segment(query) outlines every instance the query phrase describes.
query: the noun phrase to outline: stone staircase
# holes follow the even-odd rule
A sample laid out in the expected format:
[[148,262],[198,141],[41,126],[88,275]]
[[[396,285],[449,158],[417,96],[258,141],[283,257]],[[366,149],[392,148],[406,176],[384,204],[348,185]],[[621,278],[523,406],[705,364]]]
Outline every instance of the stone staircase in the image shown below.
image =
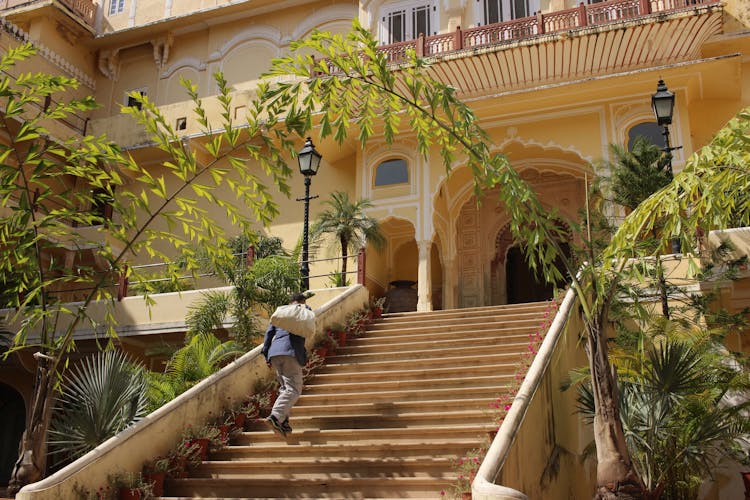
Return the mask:
[[419,313],[393,313],[369,325],[364,336],[348,340],[306,386],[291,416],[294,433],[283,440],[271,432],[260,421],[252,422],[223,449],[213,453],[188,478],[168,480],[163,498],[358,498],[440,498],[440,491],[456,481],[452,461],[479,446],[496,426],[489,406],[512,379],[521,353],[527,351],[530,334],[540,326],[547,302]]

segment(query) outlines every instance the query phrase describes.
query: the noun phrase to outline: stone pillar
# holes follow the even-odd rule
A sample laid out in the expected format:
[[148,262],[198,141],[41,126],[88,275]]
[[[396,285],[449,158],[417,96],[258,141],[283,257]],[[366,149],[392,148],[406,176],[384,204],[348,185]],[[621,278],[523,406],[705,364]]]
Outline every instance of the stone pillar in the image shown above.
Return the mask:
[[430,263],[431,257],[431,249],[432,241],[422,241],[418,242],[419,255],[418,268],[418,283],[417,287],[418,295],[417,311],[432,311],[432,300],[431,293],[432,289],[431,276],[431,267]]
[[456,282],[455,259],[445,256],[443,260],[443,305],[442,303],[443,310],[449,309],[453,309],[457,307],[456,294]]

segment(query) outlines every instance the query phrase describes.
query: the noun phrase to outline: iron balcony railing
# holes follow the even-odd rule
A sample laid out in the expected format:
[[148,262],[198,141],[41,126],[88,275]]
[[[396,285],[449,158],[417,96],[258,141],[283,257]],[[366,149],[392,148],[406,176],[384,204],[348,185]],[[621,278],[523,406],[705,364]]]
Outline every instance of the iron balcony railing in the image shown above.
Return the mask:
[[538,13],[534,16],[466,29],[457,28],[456,32],[427,36],[421,36],[416,39],[380,46],[379,50],[386,54],[389,62],[398,63],[405,61],[407,50],[414,50],[419,58],[442,55],[461,50],[479,48],[517,41],[547,34],[573,30],[590,26],[597,26],[644,17],[654,14],[663,14],[706,5],[719,4],[720,0],[613,0],[587,5],[581,3],[579,7],[548,13]]

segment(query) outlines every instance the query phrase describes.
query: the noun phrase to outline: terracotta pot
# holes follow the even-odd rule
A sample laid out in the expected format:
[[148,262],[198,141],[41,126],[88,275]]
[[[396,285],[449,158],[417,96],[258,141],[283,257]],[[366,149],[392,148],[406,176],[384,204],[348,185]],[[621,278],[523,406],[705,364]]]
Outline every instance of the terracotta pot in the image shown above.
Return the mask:
[[139,489],[123,488],[118,489],[118,496],[119,500],[141,500],[141,492]]
[[498,430],[496,429],[494,430],[487,431],[490,441],[494,441],[495,438],[498,432]]
[[746,471],[748,472],[741,472],[742,477],[745,489],[745,491],[746,495],[750,494],[750,471]]
[[236,427],[244,431],[244,427],[246,420],[247,415],[246,414],[241,412],[236,412],[238,413],[234,413],[234,422]]
[[186,477],[187,463],[187,458],[183,456],[179,456],[172,459],[170,463],[170,476],[174,478],[182,478]]
[[317,356],[321,358],[325,358],[328,352],[328,348],[324,346],[322,346],[315,349],[314,352]]
[[192,440],[191,440],[190,444],[197,444],[198,448],[197,452],[199,457],[201,461],[205,461],[207,459],[208,455],[210,440],[206,438],[197,438]]
[[336,335],[336,340],[339,347],[343,347],[346,346],[347,342],[347,336],[346,332],[337,332]]
[[167,473],[161,472],[151,472],[149,473],[143,473],[144,481],[151,483],[153,490],[153,495],[157,497],[163,496],[164,490],[164,481]]
[[470,492],[462,492],[461,495],[461,499],[464,500],[471,500],[472,498],[472,493]]
[[221,440],[224,444],[228,442],[231,428],[228,424],[218,425],[219,432],[219,436]]

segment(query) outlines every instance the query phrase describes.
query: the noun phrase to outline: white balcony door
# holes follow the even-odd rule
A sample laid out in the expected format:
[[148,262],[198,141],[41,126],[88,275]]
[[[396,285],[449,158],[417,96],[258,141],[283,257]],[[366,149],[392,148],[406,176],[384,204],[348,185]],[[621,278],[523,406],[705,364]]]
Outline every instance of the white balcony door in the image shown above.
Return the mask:
[[483,10],[481,17],[480,23],[484,25],[532,16],[539,10],[539,0],[477,0],[477,2],[482,4]]
[[379,40],[384,44],[388,44],[415,39],[421,34],[427,36],[436,34],[437,20],[436,6],[431,2],[411,2],[388,3],[382,7],[379,26]]

